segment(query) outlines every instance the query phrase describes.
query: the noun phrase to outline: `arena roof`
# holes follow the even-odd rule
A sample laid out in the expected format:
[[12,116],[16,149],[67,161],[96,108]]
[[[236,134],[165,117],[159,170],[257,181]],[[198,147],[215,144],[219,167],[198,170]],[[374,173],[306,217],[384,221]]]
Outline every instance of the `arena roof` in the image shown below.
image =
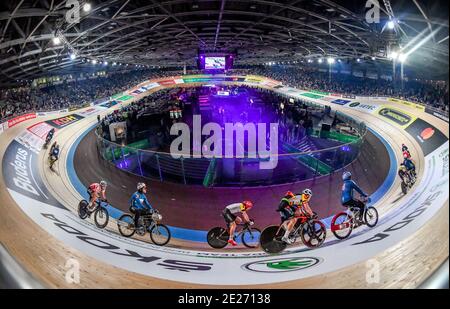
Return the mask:
[[[409,50],[420,47],[410,55],[415,57],[414,65],[435,72],[448,72],[448,1],[409,0],[395,1],[356,0],[352,1],[307,0],[195,0],[191,1],[173,0],[162,1],[148,0],[110,0],[106,1],[48,0],[10,0],[0,3],[0,80],[30,79],[69,70],[75,71],[89,65],[88,60],[111,63],[116,62],[144,65],[173,66],[194,65],[199,51],[224,52],[237,53],[238,64],[260,64],[275,60],[293,61],[306,58],[329,57],[348,59],[387,59],[391,50],[404,48]],[[373,3],[380,3],[380,23],[369,23],[365,15]],[[386,23],[390,20],[394,22],[394,29],[388,29]],[[84,5],[89,2],[91,10],[84,10]],[[79,21],[73,11],[79,8]]]

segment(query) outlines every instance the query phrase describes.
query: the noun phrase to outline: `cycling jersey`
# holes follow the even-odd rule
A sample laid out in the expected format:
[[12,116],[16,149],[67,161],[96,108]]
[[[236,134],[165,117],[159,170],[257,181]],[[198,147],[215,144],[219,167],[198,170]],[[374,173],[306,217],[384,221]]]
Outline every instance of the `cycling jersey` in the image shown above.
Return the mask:
[[410,159],[406,158],[407,159],[404,159],[403,165],[407,168],[408,172],[409,170],[413,170],[415,169],[415,165],[414,164]]
[[136,191],[132,196],[130,200],[130,205],[136,209],[148,209],[152,210],[153,209],[148,200],[145,194],[138,191]]
[[54,148],[52,151],[52,155],[56,157],[58,157],[59,153],[59,149],[58,148]]
[[232,214],[234,214],[245,211],[246,210],[244,205],[242,204],[244,203],[234,203],[224,207]]
[[342,188],[341,195],[341,203],[344,204],[352,200],[353,200],[353,190],[355,190],[359,193],[365,197],[369,196],[352,180],[349,179],[344,181]]
[[88,191],[92,193],[96,193],[98,194],[102,192],[102,189],[100,184],[98,183],[94,183],[92,184],[88,187]]

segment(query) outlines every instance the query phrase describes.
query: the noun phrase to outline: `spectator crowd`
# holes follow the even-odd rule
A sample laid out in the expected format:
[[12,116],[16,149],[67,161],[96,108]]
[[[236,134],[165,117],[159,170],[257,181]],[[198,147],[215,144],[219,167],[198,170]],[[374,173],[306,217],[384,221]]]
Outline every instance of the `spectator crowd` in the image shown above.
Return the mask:
[[[369,96],[385,96],[399,98],[410,101],[422,103],[448,112],[448,82],[421,82],[413,80],[404,82],[403,89],[399,87],[393,87],[393,82],[383,79],[374,79],[358,77],[348,74],[332,74],[331,80],[328,73],[316,71],[308,67],[294,66],[259,66],[244,70],[236,70],[228,72],[228,74],[253,74],[262,75],[282,82],[287,85],[300,89],[325,91],[350,95]],[[166,71],[142,70],[110,74],[104,77],[67,82],[40,88],[26,87],[7,89],[0,89],[0,121],[10,117],[29,112],[58,110],[73,107],[80,107],[97,99],[109,97],[119,92],[126,90],[147,79],[171,75],[182,75],[180,71],[176,72]],[[199,73],[195,71],[189,71],[190,74]]]

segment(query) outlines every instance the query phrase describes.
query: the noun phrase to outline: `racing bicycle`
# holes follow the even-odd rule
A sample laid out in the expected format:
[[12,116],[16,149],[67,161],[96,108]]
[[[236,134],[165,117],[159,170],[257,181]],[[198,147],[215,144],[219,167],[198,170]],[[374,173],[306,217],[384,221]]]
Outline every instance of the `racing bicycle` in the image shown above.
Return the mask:
[[[235,232],[234,239],[240,238],[244,246],[251,248],[256,248],[259,244],[259,239],[261,232],[258,228],[252,227],[246,222],[238,224]],[[207,242],[212,248],[219,249],[226,247],[228,243],[229,237],[229,229],[222,227],[213,227],[207,234]],[[253,220],[250,221],[253,222]]]
[[416,178],[415,174],[411,171],[407,171],[407,173],[406,177],[403,177],[401,184],[401,189],[403,194],[407,194],[407,193],[412,187],[415,183],[416,182]]
[[94,214],[94,221],[96,225],[98,228],[102,228],[106,227],[109,221],[109,214],[107,209],[106,208],[108,204],[106,201],[101,201],[99,198],[95,203],[95,207],[91,212],[88,208],[88,204],[90,204],[85,200],[80,201],[78,207],[78,214],[80,218],[84,220],[85,219],[93,214]]
[[[332,220],[330,228],[335,237],[342,240],[348,238],[351,234],[353,229],[360,226],[364,224],[371,228],[375,226],[378,222],[378,211],[372,206],[364,207],[364,210],[362,216],[360,214],[360,208],[356,207],[349,207],[348,211],[341,212],[335,215]],[[366,206],[367,200],[361,200]]]
[[[310,248],[315,248],[322,245],[326,238],[326,227],[318,218],[316,213],[311,217],[304,214],[296,214],[293,219],[297,219],[297,221],[288,237],[291,243],[294,244],[299,237],[306,246]],[[264,251],[272,254],[279,253],[286,249],[288,244],[281,239],[285,233],[285,224],[289,221],[285,221],[280,225],[274,225],[266,227],[261,234],[260,240],[260,244]]]
[[151,241],[155,244],[159,246],[163,246],[167,244],[171,239],[171,235],[170,231],[166,225],[160,223],[162,220],[162,215],[156,210],[152,210],[154,211],[143,214],[139,218],[138,225],[137,229],[135,226],[134,219],[134,215],[130,214],[125,214],[121,215],[117,221],[118,229],[121,235],[125,237],[131,237],[136,233],[141,236],[143,236],[148,232],[150,236]]

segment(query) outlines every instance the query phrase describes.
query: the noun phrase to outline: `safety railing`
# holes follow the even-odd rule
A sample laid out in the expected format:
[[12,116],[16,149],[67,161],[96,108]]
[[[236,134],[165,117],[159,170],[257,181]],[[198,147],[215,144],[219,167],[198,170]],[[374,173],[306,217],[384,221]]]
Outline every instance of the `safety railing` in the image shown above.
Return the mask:
[[[270,159],[251,158],[247,156],[243,158],[195,158],[188,154],[176,159],[170,153],[140,149],[114,143],[102,137],[96,129],[97,147],[102,158],[121,170],[140,176],[165,181],[173,181],[186,184],[202,184],[206,186],[247,186],[270,185],[304,180],[330,174],[345,167],[356,159],[363,143],[366,132],[366,128],[364,124],[348,117],[347,123],[361,133],[356,136],[348,135],[334,131],[330,132],[313,131],[300,139],[296,138],[295,133],[282,137],[279,143],[279,151],[271,157],[276,163],[273,169],[261,169],[259,164]],[[304,143],[310,143],[311,152],[298,150],[305,147]],[[342,140],[350,140],[344,144]]]

